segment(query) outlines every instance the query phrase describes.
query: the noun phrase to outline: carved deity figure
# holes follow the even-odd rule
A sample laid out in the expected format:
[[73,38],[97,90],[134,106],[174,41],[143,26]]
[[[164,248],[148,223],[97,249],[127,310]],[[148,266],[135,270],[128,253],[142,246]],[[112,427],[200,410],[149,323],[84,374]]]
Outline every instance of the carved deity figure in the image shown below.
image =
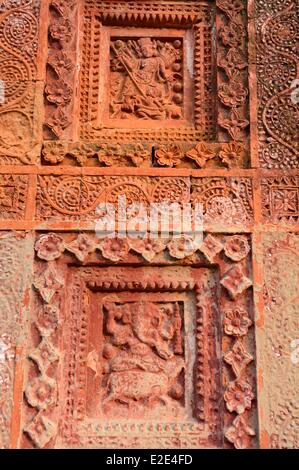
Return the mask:
[[111,69],[114,74],[112,81],[111,118],[129,119],[134,118],[159,120],[164,119],[176,119],[181,117],[182,109],[177,105],[182,103],[182,96],[173,91],[183,88],[180,82],[181,76],[173,70],[180,66],[177,62],[180,56],[178,49],[181,41],[175,41],[175,45],[160,42],[150,38],[141,38],[136,41],[132,40],[127,41],[117,40],[111,44],[113,58],[111,64]]
[[103,404],[116,400],[122,403],[129,403],[133,401],[160,400],[166,405],[171,402],[170,393],[177,399],[181,398],[183,392],[180,384],[176,383],[179,375],[184,367],[181,330],[181,320],[178,304],[161,304],[137,302],[124,304],[108,303],[104,306],[107,312],[106,329],[110,340],[104,345],[103,355],[106,361],[104,365],[104,373],[108,375],[107,386],[108,392]]

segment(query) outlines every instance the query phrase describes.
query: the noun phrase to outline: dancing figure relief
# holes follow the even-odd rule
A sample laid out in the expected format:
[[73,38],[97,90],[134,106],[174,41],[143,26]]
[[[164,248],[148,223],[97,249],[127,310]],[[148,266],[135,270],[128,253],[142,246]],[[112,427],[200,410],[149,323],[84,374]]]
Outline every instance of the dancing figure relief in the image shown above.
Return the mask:
[[145,37],[145,38],[125,40],[118,39],[111,42],[111,86],[110,119],[127,119],[174,120],[183,118],[183,100],[182,49],[182,41],[178,39],[168,42]]

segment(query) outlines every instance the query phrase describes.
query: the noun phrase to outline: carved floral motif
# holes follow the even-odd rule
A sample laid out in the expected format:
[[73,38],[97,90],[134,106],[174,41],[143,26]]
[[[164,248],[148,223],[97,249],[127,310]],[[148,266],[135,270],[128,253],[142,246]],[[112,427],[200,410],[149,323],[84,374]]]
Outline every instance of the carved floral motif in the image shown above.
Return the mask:
[[179,238],[173,238],[168,244],[168,249],[171,256],[177,259],[182,259],[191,255],[198,249],[201,244],[201,239],[197,241],[196,237],[186,235]]
[[179,165],[184,155],[181,148],[176,145],[172,145],[174,146],[170,146],[167,148],[162,148],[156,151],[156,158],[159,165],[171,167]]
[[215,152],[211,149],[208,148],[205,144],[201,143],[199,143],[196,147],[186,152],[186,156],[190,159],[194,160],[199,168],[200,168],[204,167],[207,162],[212,159],[216,156]]
[[42,336],[45,337],[49,336],[55,332],[58,327],[59,321],[59,312],[58,308],[54,305],[43,305],[38,314],[36,322],[37,327]]
[[48,443],[56,434],[56,427],[54,423],[49,419],[41,414],[40,412],[24,430],[30,437],[34,443],[38,448],[44,448]]
[[[212,321],[212,309],[205,310],[211,330],[207,337],[203,336],[203,329],[207,318],[202,316],[206,295],[215,296],[215,286],[212,277],[199,277],[202,268],[184,266],[184,259],[190,255],[205,252],[207,266],[213,266],[218,262],[222,274],[238,262],[225,257],[221,252],[230,236],[209,235],[191,250],[182,250],[181,240],[115,239],[96,240],[95,234],[60,234],[64,248],[68,251],[51,261],[39,261],[37,241],[37,261],[34,285],[41,295],[36,295],[37,307],[34,321],[42,337],[40,343],[31,350],[28,356],[38,367],[40,374],[28,380],[25,391],[27,402],[39,412],[23,429],[36,447],[53,447],[57,433],[58,424],[54,406],[57,402],[57,370],[56,363],[60,363],[60,352],[57,348],[57,335],[59,331],[59,305],[63,305],[65,296],[71,301],[67,322],[69,330],[65,332],[69,346],[64,360],[70,369],[66,369],[66,409],[63,413],[63,439],[70,443],[75,437],[70,427],[77,421],[78,444],[90,432],[85,427],[85,397],[73,394],[74,384],[85,384],[86,365],[89,372],[97,380],[100,369],[104,380],[99,381],[101,394],[94,393],[91,402],[98,402],[97,410],[108,420],[125,416],[128,407],[135,411],[137,431],[140,425],[138,421],[146,416],[150,418],[156,413],[160,420],[164,416],[183,416],[190,405],[190,387],[185,388],[188,373],[184,371],[191,365],[187,360],[191,345],[187,344],[184,330],[190,320],[184,319],[191,297],[183,297],[190,291],[195,292],[197,313],[196,326],[197,355],[206,354],[202,348],[203,337],[210,352],[216,347],[211,339],[215,326],[211,326],[213,321],[221,319],[219,312]],[[253,357],[236,344],[231,351],[224,355],[224,360],[235,372],[238,380],[229,383],[225,391],[226,413],[243,413],[253,406],[252,377],[244,372]],[[195,412],[198,423],[205,422],[206,413],[202,408],[202,396],[207,393],[212,403],[219,403],[218,387],[210,386],[203,373],[202,359],[196,361]],[[102,335],[101,350],[95,350],[95,342],[90,350],[86,334],[88,330],[88,309],[92,307],[94,294],[98,327],[93,330],[98,335]],[[245,340],[252,321],[243,313],[240,323],[232,322],[232,331],[227,329],[232,316],[226,313],[223,324],[224,332],[229,335],[242,335]],[[73,253],[77,260],[75,265],[71,262],[69,275],[70,291],[61,288],[63,281],[61,274],[68,265],[70,256],[67,252]],[[111,432],[98,429],[96,433],[98,445],[103,447],[102,432],[108,440]],[[216,420],[208,424],[216,440]],[[249,447],[253,445],[249,435],[243,446]],[[93,263],[85,268],[78,266],[88,260]],[[110,266],[111,261],[117,263],[123,261],[125,266]],[[141,256],[137,259],[129,254],[129,250]],[[49,282],[44,292],[44,278],[49,278]],[[191,435],[200,432],[197,423]],[[155,267],[154,260],[159,254],[159,265]],[[76,364],[76,372],[72,372],[72,364]],[[97,256],[98,250],[102,252],[103,258]],[[149,266],[142,259],[154,264]],[[73,382],[75,375],[80,382]],[[98,309],[101,304],[102,318]],[[73,363],[72,354],[77,358]],[[46,233],[51,241],[51,233]],[[168,432],[174,431],[170,426]]]
[[57,361],[59,357],[59,353],[57,349],[52,345],[46,335],[42,340],[38,347],[29,354],[29,357],[36,362],[41,372],[46,372],[47,369],[52,363]]
[[65,106],[70,100],[71,98],[71,90],[65,83],[61,82],[55,82],[55,83],[46,87],[45,91],[47,98],[48,101],[57,105]]
[[[74,40],[77,33],[76,19],[77,11],[77,6],[76,2],[54,0],[49,3],[51,7],[49,11],[50,15],[49,36],[49,53],[47,61],[47,72],[45,92],[46,98],[50,105],[46,105],[46,119],[45,123],[47,130],[45,132],[45,137],[51,139],[59,139],[63,137],[65,130],[69,127],[72,122],[69,113],[73,111],[75,67],[74,61],[76,54],[76,44]],[[50,163],[55,163],[52,157]]]
[[224,83],[219,89],[219,96],[224,105],[231,107],[241,106],[244,102],[248,93],[247,89],[238,81],[232,81],[229,85]]
[[50,25],[49,29],[51,37],[62,42],[66,41],[66,42],[70,41],[70,40],[72,36],[72,25],[70,21],[66,18],[55,18],[51,24]]
[[35,247],[38,257],[47,261],[51,261],[56,259],[60,257],[63,252],[65,248],[62,238],[52,232],[51,234],[41,235],[37,241]]
[[222,285],[226,288],[232,298],[234,299],[241,294],[252,285],[251,280],[245,276],[241,268],[238,264],[237,266],[233,267],[227,272],[225,273],[224,277],[220,281]]
[[234,421],[232,426],[226,431],[225,436],[229,441],[233,443],[236,449],[244,449],[250,447],[251,437],[255,436],[255,432],[252,428],[248,423],[245,417],[242,415],[236,417]]
[[130,239],[129,242],[130,247],[136,252],[141,254],[148,262],[151,262],[158,253],[162,252],[166,248],[167,242],[158,238],[157,239],[145,238],[144,239],[138,240],[139,239],[134,240]]
[[27,399],[31,406],[35,407],[41,410],[45,409],[54,404],[56,400],[56,394],[57,394],[55,381],[50,379],[49,377],[42,377],[42,376],[34,379],[28,384],[25,393]]
[[63,282],[58,276],[54,266],[48,265],[41,273],[37,275],[34,281],[34,285],[46,303],[50,302],[56,292],[60,289],[63,284]]
[[[248,99],[247,62],[246,55],[247,51],[246,44],[246,16],[247,2],[241,0],[230,2],[217,0],[216,5],[221,11],[217,20],[218,34],[220,39],[218,43],[218,78],[219,82],[218,93],[220,103],[218,121],[220,126],[225,129],[230,137],[235,141],[244,141],[246,137],[244,130],[248,127],[249,123],[247,118],[248,108]],[[225,158],[224,162],[229,162]]]
[[244,145],[234,141],[233,141],[228,144],[224,144],[222,145],[222,149],[219,154],[220,160],[229,168],[238,167],[242,161],[244,157],[243,157],[245,149],[244,150]]
[[228,352],[224,357],[225,362],[231,365],[232,368],[236,377],[239,377],[241,373],[244,369],[253,359],[252,355],[247,352],[243,344],[239,339],[234,344],[231,351]]
[[116,238],[108,238],[99,244],[99,247],[101,251],[104,258],[108,259],[114,262],[120,261],[126,257],[129,251],[129,246],[128,242],[124,239]]
[[66,249],[71,252],[75,254],[79,261],[83,262],[89,254],[93,252],[95,249],[96,245],[93,239],[88,236],[89,235],[83,234],[79,234],[78,238],[76,239],[71,243],[67,245],[66,244]]
[[65,51],[61,50],[61,51],[52,51],[48,57],[48,63],[53,69],[59,77],[63,77],[63,73],[67,70],[68,71],[72,71],[74,67],[74,65],[72,61],[68,55]]
[[60,143],[49,142],[46,147],[44,147],[42,152],[44,157],[45,161],[52,164],[56,164],[61,162],[64,160],[65,154],[65,146],[64,144],[59,142]]
[[203,253],[210,263],[214,263],[214,258],[222,251],[223,247],[222,243],[216,238],[209,234],[204,240],[204,241],[200,247],[200,251]]

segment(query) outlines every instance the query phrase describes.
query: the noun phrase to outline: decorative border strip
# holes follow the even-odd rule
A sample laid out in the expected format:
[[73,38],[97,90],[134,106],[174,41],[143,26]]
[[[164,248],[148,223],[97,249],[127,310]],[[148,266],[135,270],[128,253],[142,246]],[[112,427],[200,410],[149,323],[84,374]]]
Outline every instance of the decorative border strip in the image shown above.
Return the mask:
[[218,75],[218,123],[220,128],[226,131],[219,130],[219,140],[221,140],[246,141],[248,137],[247,131],[245,132],[250,124],[248,119],[249,115],[248,62],[248,57],[247,46],[248,42],[247,33],[247,0],[234,1],[228,0],[216,0],[217,7],[220,13],[217,14],[217,31],[218,37],[217,41],[218,49],[217,53]]
[[45,141],[42,152],[45,163],[53,165],[65,165],[67,160],[70,165],[76,165],[84,167],[98,165],[104,167],[128,167],[133,166],[139,168],[165,167],[170,168],[176,167],[181,168],[206,168],[207,166],[215,168],[240,168],[247,167],[249,159],[248,153],[243,143],[237,142],[224,143],[198,142],[194,142],[190,141],[186,142],[176,141],[177,134],[171,144],[166,145],[158,142],[154,147],[150,143],[146,144],[138,142],[130,144],[124,144],[79,142],[61,141]]

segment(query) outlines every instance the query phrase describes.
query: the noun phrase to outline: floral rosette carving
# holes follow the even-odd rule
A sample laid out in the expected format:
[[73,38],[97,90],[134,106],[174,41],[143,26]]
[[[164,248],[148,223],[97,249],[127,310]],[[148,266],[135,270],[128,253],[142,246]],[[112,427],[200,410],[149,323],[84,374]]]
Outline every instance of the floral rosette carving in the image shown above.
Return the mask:
[[48,142],[44,147],[42,153],[44,158],[46,162],[52,164],[56,164],[60,163],[64,160],[66,151],[65,144],[60,142],[56,143],[57,142]]
[[39,258],[48,261],[52,261],[60,257],[63,252],[65,248],[62,238],[57,235],[53,233],[42,235],[37,241],[35,245],[35,249]]
[[245,150],[244,145],[235,141],[233,141],[227,144],[222,144],[222,147],[220,152],[219,153],[219,157],[221,161],[226,167],[231,168],[237,167],[241,166],[241,165],[244,160]]
[[235,235],[233,236],[228,238],[226,241],[224,248],[225,255],[229,258],[234,261],[240,261],[245,258],[248,254],[250,250],[250,248],[246,237],[239,235]]
[[54,404],[55,404],[57,396],[56,382],[53,380],[47,377],[40,376],[32,380],[28,385],[25,392],[28,401],[30,405],[40,410],[45,409]]
[[217,18],[217,27],[219,39],[218,44],[219,48],[217,57],[218,71],[218,76],[219,118],[219,126],[227,131],[228,136],[235,141],[240,141],[245,140],[244,130],[248,127],[249,123],[247,118],[248,112],[248,96],[247,69],[248,63],[246,50],[247,36],[246,32],[247,20],[246,16],[247,4],[246,0],[236,0],[232,1],[224,0],[217,0],[216,4],[220,12]]
[[53,305],[44,305],[39,311],[37,316],[36,325],[40,333],[44,337],[51,336],[55,331],[58,327],[59,323],[59,310],[57,306]]
[[256,28],[256,41],[258,45],[255,60],[257,65],[256,69],[257,87],[257,107],[259,142],[258,148],[260,165],[264,168],[285,170],[298,168],[299,164],[298,151],[298,57],[298,20],[297,5],[294,0],[286,0],[278,2],[256,2],[255,8]]
[[195,253],[200,246],[202,241],[201,238],[198,240],[191,236],[183,236],[179,238],[173,238],[168,244],[168,250],[170,255],[174,258],[178,259],[182,259],[190,256]]
[[134,239],[136,240],[130,239],[129,244],[131,248],[134,251],[142,255],[144,259],[150,262],[155,258],[155,256],[165,250],[167,243],[167,241],[162,240],[158,238],[157,239],[153,238],[146,238],[142,239]]
[[67,245],[66,244],[66,249],[71,252],[76,256],[79,261],[84,262],[85,260],[91,253],[95,251],[96,245],[96,244],[93,239],[89,236],[85,234],[79,234],[79,236],[71,243]]

